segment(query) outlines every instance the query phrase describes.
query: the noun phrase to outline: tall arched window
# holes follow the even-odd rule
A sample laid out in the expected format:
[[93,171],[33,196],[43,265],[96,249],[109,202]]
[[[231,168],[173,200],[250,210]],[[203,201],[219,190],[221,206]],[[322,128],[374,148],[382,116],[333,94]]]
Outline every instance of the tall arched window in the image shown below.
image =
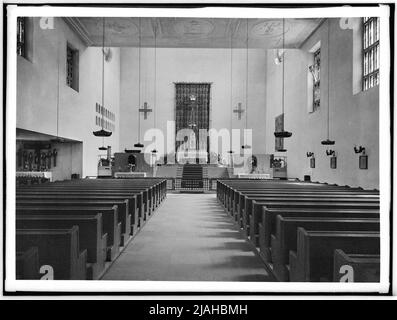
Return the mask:
[[380,56],[379,43],[379,38],[380,22],[378,17],[364,17],[363,20],[363,90],[366,90],[379,84],[379,60]]

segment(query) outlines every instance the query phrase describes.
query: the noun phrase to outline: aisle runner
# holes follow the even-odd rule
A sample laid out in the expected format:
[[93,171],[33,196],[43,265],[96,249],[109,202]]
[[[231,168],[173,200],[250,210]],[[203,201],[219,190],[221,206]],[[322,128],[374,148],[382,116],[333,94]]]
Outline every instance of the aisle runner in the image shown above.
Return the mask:
[[140,234],[130,244],[106,274],[103,280],[133,280],[196,281],[271,281],[261,261],[252,251],[217,201],[215,194],[168,194],[164,203],[147,223]]

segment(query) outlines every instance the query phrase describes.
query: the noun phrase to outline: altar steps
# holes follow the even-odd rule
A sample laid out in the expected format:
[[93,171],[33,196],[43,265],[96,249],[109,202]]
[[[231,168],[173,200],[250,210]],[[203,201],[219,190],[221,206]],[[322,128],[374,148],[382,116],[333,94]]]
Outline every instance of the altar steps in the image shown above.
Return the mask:
[[189,192],[200,193],[204,192],[203,169],[202,165],[196,164],[185,164],[183,167],[181,183],[181,192]]

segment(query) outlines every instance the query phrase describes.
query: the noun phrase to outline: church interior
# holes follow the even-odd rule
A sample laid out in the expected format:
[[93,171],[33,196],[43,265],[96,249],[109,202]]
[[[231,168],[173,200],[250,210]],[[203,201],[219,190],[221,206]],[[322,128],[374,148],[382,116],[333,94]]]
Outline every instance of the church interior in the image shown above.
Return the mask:
[[122,17],[17,17],[16,181],[16,279],[97,280],[288,282],[380,282],[379,112],[380,26],[379,17],[348,18],[249,18]]

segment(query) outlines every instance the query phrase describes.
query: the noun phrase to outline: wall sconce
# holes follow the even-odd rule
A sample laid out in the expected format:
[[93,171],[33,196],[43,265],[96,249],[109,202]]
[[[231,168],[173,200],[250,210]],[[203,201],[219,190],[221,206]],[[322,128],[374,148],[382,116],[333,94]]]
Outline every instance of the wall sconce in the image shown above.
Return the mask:
[[356,154],[360,154],[359,157],[359,169],[368,169],[368,157],[365,152],[365,147],[361,146],[357,147],[358,146],[354,146],[354,151]]
[[326,150],[326,154],[327,156],[331,156],[330,159],[330,168],[332,169],[336,169],[337,167],[337,159],[336,155],[335,150],[328,149]]
[[335,156],[335,150],[327,149],[326,152],[327,157],[328,156],[333,155],[331,156]]
[[365,147],[361,146],[357,147],[358,146],[354,146],[354,151],[357,155],[357,153],[361,153],[365,154]]
[[315,160],[314,153],[312,152],[307,152],[306,155],[309,159],[310,157],[310,168],[315,168]]

